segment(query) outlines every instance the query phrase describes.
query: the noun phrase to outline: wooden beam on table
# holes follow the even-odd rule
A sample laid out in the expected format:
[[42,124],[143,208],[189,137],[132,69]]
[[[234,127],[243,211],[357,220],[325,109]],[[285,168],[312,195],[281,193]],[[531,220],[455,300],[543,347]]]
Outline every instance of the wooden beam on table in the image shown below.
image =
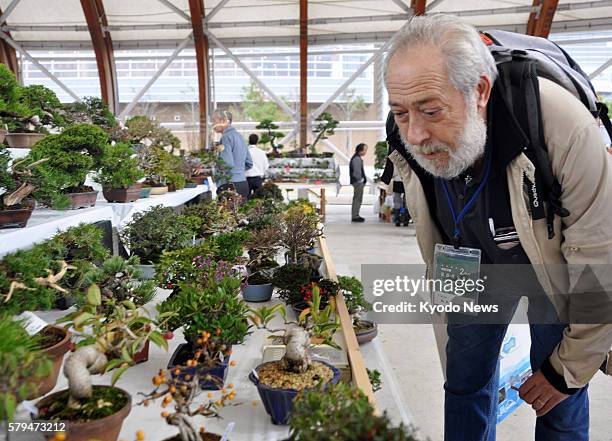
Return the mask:
[[208,67],[209,45],[208,37],[204,32],[205,9],[203,0],[189,0],[189,4],[196,55],[198,78],[199,116],[199,134],[200,148],[207,148],[207,141],[208,97],[209,71]]
[[426,11],[426,0],[411,0],[411,8],[415,16],[424,15]]
[[300,0],[300,110],[299,133],[299,145],[301,150],[306,149],[308,129],[308,95],[307,91],[308,81],[307,82],[308,74],[308,0]]
[[117,78],[112,40],[110,32],[107,30],[108,24],[102,0],[81,0],[81,4],[85,17],[93,45],[99,76],[101,91],[101,98],[107,105],[113,114],[118,115],[119,111],[119,104]]
[[[364,392],[377,413],[377,408],[376,401],[366,368],[364,360],[360,350],[349,313],[342,293],[338,292],[336,299],[336,305],[337,313],[340,317],[342,334],[344,337],[348,357],[351,368],[352,380],[353,384]],[[333,262],[324,236],[319,237],[319,244],[322,256],[326,265],[327,273],[327,277],[332,280],[337,282],[337,276]]]
[[549,36],[552,24],[559,0],[534,0],[533,7],[539,9],[530,13],[529,19],[526,32],[527,35],[537,36],[546,38]]

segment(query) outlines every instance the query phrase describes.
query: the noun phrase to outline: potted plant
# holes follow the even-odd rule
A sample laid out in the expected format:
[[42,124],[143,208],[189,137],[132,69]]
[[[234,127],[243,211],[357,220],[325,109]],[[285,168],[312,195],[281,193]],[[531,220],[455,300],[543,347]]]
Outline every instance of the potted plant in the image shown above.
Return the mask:
[[[164,409],[160,414],[167,424],[177,427],[180,433],[163,441],[221,441],[221,436],[209,432],[201,425],[199,429],[193,420],[197,415],[207,418],[220,418],[219,409],[229,404],[235,399],[236,393],[233,389],[233,384],[229,384],[226,388],[219,384],[219,380],[206,373],[206,366],[214,365],[222,344],[218,343],[215,338],[206,333],[200,338],[193,358],[187,360],[185,367],[198,366],[190,376],[181,376],[177,366],[174,373],[161,369],[152,381],[155,386],[154,390],[147,394],[143,394],[145,398],[138,404],[148,406],[157,399],[164,397],[160,406]],[[205,403],[195,402],[200,390],[200,383],[204,379],[218,383],[218,389],[222,389],[217,397],[210,393]],[[169,408],[173,410],[164,410]]]
[[289,423],[290,429],[290,435],[286,441],[411,441],[418,441],[415,431],[412,427],[407,427],[402,424],[394,428],[386,412],[381,415],[376,413],[372,405],[365,394],[355,387],[344,383],[336,384],[304,391],[297,396]]
[[360,280],[355,277],[349,276],[339,276],[338,281],[339,287],[342,291],[349,314],[351,314],[354,330],[359,344],[363,344],[372,340],[376,337],[378,333],[377,324],[370,320],[363,319],[363,313],[371,310],[371,304],[364,299],[363,286]]
[[299,314],[308,307],[309,302],[312,300],[314,291],[316,290],[320,293],[321,301],[320,303],[322,308],[325,308],[329,303],[333,302],[338,291],[338,284],[330,279],[322,279],[318,281],[312,281],[300,287],[298,291],[292,291],[289,296],[285,296],[286,293],[282,293],[281,298],[289,305],[291,305],[295,312]]
[[273,181],[269,180],[256,190],[253,197],[255,198],[268,199],[273,199],[281,202],[285,201],[283,196],[282,191]]
[[145,277],[152,278],[154,274],[152,264],[157,262],[164,251],[171,251],[187,245],[192,239],[197,226],[192,218],[178,214],[170,207],[155,206],[144,212],[136,213],[130,222],[126,224],[120,234],[121,241],[129,250],[129,254],[139,256]]
[[85,185],[85,180],[89,172],[97,170],[105,147],[108,143],[108,137],[102,129],[96,126],[83,124],[69,127],[59,134],[51,135],[35,144],[27,158],[32,163],[48,157],[48,160],[32,170],[35,178],[46,184],[37,188],[34,193],[35,198],[46,205],[56,209],[69,208],[73,209],[94,206],[98,194],[91,187]]
[[186,156],[182,156],[182,172],[186,182],[185,188],[193,188],[198,185],[202,185],[206,177],[201,175],[203,168],[199,157],[191,155]]
[[[38,384],[50,374],[51,368],[51,362],[39,351],[37,339],[28,334],[20,322],[14,321],[9,315],[0,315],[0,368],[0,421],[9,422],[13,421],[16,408],[18,403],[38,394]],[[10,439],[8,425],[5,425],[6,440]]]
[[270,225],[250,235],[249,239],[244,243],[249,253],[249,261],[247,265],[248,275],[245,280],[246,284],[242,289],[242,295],[245,301],[254,302],[259,302],[268,301],[272,297],[273,289],[272,281],[274,270],[278,265],[275,258],[280,248],[280,242],[278,229],[275,225]]
[[11,155],[5,147],[0,144],[0,188],[4,188],[4,193],[0,198],[0,229],[5,228],[22,228],[26,226],[34,208],[35,204],[34,199],[30,196],[36,188],[33,183],[27,181],[32,177],[32,169],[46,161],[47,158],[25,165],[27,161],[21,160],[16,161],[11,164]]
[[[314,120],[318,123],[312,132],[317,134],[315,139],[310,146],[311,153],[309,157],[317,157],[316,147],[317,143],[321,140],[325,140],[330,136],[334,135],[336,127],[340,123],[328,112],[324,112]],[[326,157],[332,156],[334,155],[326,155]]]
[[[219,381],[212,381],[205,376],[201,376],[200,388],[205,389],[217,389],[225,380],[230,359],[232,345],[241,344],[249,333],[249,324],[247,319],[248,307],[237,295],[240,287],[240,279],[233,274],[231,268],[226,268],[227,273],[220,272],[218,267],[214,277],[221,278],[219,282],[209,280],[206,286],[187,283],[179,283],[179,289],[158,307],[159,313],[175,313],[176,315],[168,321],[167,330],[171,332],[182,326],[186,342],[179,345],[168,363],[168,368],[172,374],[185,378],[193,375],[196,370],[202,371]],[[203,338],[212,336],[219,342],[218,351],[209,358],[198,358],[195,365],[186,365],[187,360],[193,359]],[[206,362],[206,366],[200,365]]]
[[[319,294],[315,291],[310,309],[302,314],[297,323],[285,322],[287,327],[282,329],[273,329],[267,328],[273,317],[278,313],[285,317],[284,307],[280,304],[270,308],[261,308],[250,316],[251,321],[258,327],[267,329],[272,333],[281,332],[285,346],[285,353],[281,360],[264,363],[255,368],[248,378],[255,384],[267,412],[271,416],[272,424],[287,424],[293,408],[293,402],[297,394],[301,391],[314,388],[321,384],[336,384],[340,378],[340,371],[326,362],[312,359],[310,351],[312,334],[325,331],[324,338],[321,343],[335,345],[331,339],[334,330],[340,325],[336,322],[330,322],[332,311],[331,304],[323,314],[319,314]],[[313,319],[308,318],[314,312]]]
[[255,128],[259,130],[263,130],[265,131],[259,140],[259,144],[265,147],[268,143],[272,149],[272,152],[270,156],[275,157],[279,155],[279,150],[285,147],[281,144],[276,144],[276,139],[282,139],[285,135],[284,133],[278,132],[279,126],[272,121],[272,119],[263,119]]
[[83,98],[80,102],[75,102],[63,105],[59,112],[64,121],[64,126],[69,126],[81,124],[86,124],[95,125],[103,129],[113,141],[124,141],[128,138],[125,130],[121,129],[117,120],[104,101],[99,97],[88,96]]
[[223,206],[213,201],[199,203],[187,205],[181,212],[184,216],[192,217],[199,220],[199,227],[196,232],[196,239],[204,239],[216,234],[233,230],[237,227],[236,217]]
[[116,143],[113,145],[108,144],[104,147],[102,158],[100,161],[101,166],[94,180],[98,183],[102,185],[104,198],[109,202],[118,202],[122,203],[134,201],[140,198],[141,188],[135,185],[138,180],[145,175],[138,167],[138,160],[134,156],[133,150],[126,143]]
[[307,213],[302,206],[295,206],[290,208],[284,213],[281,224],[280,233],[280,237],[281,243],[287,251],[286,256],[287,263],[293,263],[297,262],[300,255],[313,247],[318,237],[322,236],[323,232],[318,223],[318,216],[314,213]]
[[[150,340],[167,350],[167,342],[157,330],[153,322],[129,301],[107,303],[108,310],[101,314],[98,308],[104,304],[100,289],[94,284],[87,291],[86,302],[75,311],[58,322],[66,324],[66,328],[73,328],[79,338],[75,351],[66,359],[64,366],[64,373],[68,381],[69,388],[49,395],[37,403],[38,419],[45,421],[65,421],[67,426],[67,436],[69,440],[84,441],[92,439],[115,441],[121,429],[123,421],[131,410],[131,399],[130,394],[114,386],[122,374],[134,363],[133,358],[142,348],[145,341]],[[92,385],[92,375],[104,373],[112,370],[113,374],[110,386]],[[158,318],[163,326],[164,316]]]

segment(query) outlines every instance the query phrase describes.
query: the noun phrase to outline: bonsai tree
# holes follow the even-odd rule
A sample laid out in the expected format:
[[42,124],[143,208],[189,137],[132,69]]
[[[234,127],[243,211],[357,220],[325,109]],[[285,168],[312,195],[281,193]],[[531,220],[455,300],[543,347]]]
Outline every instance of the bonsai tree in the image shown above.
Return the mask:
[[246,224],[244,228],[253,232],[259,231],[270,225],[278,225],[280,221],[280,213],[284,210],[284,205],[275,199],[252,199],[239,208],[239,213],[244,216],[244,220]]
[[276,140],[281,138],[285,136],[285,134],[276,130],[280,129],[278,125],[274,124],[273,120],[266,118],[261,121],[255,128],[259,130],[265,130],[264,134],[260,137],[259,144],[266,147],[269,143],[274,155],[279,155],[279,150],[283,148],[283,144],[277,145]]
[[[51,371],[51,362],[38,351],[38,339],[29,335],[20,322],[15,321],[8,315],[0,314],[0,366],[0,421],[9,422],[13,420],[17,404],[36,393],[37,380],[43,380]],[[9,439],[8,425],[6,425],[6,439]]]
[[140,178],[144,177],[144,173],[138,168],[138,161],[134,154],[134,152],[130,146],[124,143],[115,143],[114,145],[108,144],[104,146],[100,163],[100,168],[94,180],[104,188],[109,189],[126,189],[135,184]]
[[161,127],[159,123],[145,116],[135,116],[130,118],[126,121],[127,133],[127,137],[132,144],[141,144],[155,148],[169,148],[171,153],[180,149],[180,140],[168,129]]
[[223,206],[212,201],[188,205],[180,212],[185,216],[192,217],[199,220],[199,226],[195,236],[198,238],[205,238],[212,235],[235,229],[237,225],[235,216]]
[[193,176],[198,176],[202,173],[203,167],[200,158],[192,155],[182,156],[182,172],[184,177],[186,181],[190,181]]
[[363,392],[353,386],[343,383],[302,391],[295,399],[293,411],[289,420],[290,434],[286,441],[417,441],[415,430],[402,424],[398,427],[393,427],[387,414],[378,415]]
[[281,202],[285,200],[283,196],[282,191],[274,182],[270,181],[266,181],[263,185],[256,190],[253,197],[260,199],[271,199],[276,200]]
[[[87,173],[98,170],[105,147],[108,143],[108,136],[101,128],[91,125],[83,124],[69,127],[60,134],[48,136],[35,144],[27,158],[30,164],[48,158],[45,162],[33,169],[34,185],[38,188],[34,193],[35,198],[45,204],[54,208],[67,208],[69,200],[66,194],[92,191],[92,188],[84,185]],[[35,185],[40,182],[43,185]]]
[[324,112],[314,120],[318,123],[312,131],[317,134],[314,141],[310,146],[311,153],[314,154],[316,153],[316,146],[319,141],[327,139],[330,136],[334,135],[336,127],[340,123],[328,112]]
[[84,97],[81,101],[65,105],[63,109],[60,113],[64,120],[67,126],[78,125],[82,124],[95,125],[101,128],[110,134],[114,134],[113,139],[117,141],[125,136],[117,131],[119,124],[115,117],[100,97]]
[[47,161],[49,158],[43,158],[35,162],[28,163],[28,160],[19,160],[12,163],[11,156],[6,147],[0,144],[0,188],[5,189],[0,200],[0,210],[27,208],[33,208],[34,202],[30,197],[36,188],[32,182],[33,173],[32,170],[39,165]]
[[120,234],[121,240],[127,247],[131,255],[139,256],[141,262],[147,264],[157,262],[164,251],[169,251],[181,248],[191,241],[196,231],[197,225],[192,217],[179,215],[170,207],[155,206],[144,212],[136,213],[130,222],[126,224]]
[[275,258],[281,246],[278,226],[271,225],[251,234],[244,244],[249,254],[249,260],[247,264],[248,273],[247,284],[258,285],[271,283],[274,273],[273,269],[278,266]]
[[[194,420],[197,416],[208,418],[220,418],[219,409],[227,405],[235,399],[236,393],[233,389],[233,384],[229,384],[225,390],[221,381],[207,373],[207,368],[213,367],[216,362],[216,356],[221,350],[222,343],[219,343],[217,338],[204,331],[196,344],[193,357],[186,361],[185,366],[197,366],[192,376],[180,376],[180,368],[175,368],[174,375],[166,370],[160,370],[152,381],[155,386],[154,390],[147,394],[142,394],[145,398],[138,404],[148,406],[152,402],[163,397],[161,406],[164,410],[160,414],[167,424],[178,427],[179,435],[170,439],[177,441],[200,441],[208,439],[221,439],[215,435],[208,434],[202,425],[198,428]],[[209,393],[207,400],[203,404],[197,399],[200,389],[199,384],[203,380],[216,382],[221,390],[216,398],[213,393]]]
[[324,234],[318,224],[318,220],[316,215],[306,213],[302,207],[291,207],[284,213],[280,229],[280,242],[287,251],[287,256],[291,262],[297,262],[300,255],[301,254],[314,246],[317,238]]

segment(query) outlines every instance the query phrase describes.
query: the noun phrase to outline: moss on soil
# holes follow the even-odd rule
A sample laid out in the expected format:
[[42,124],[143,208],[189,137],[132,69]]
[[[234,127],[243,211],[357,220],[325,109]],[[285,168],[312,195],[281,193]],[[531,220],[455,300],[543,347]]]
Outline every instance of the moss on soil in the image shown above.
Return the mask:
[[93,390],[93,394],[91,398],[81,402],[80,408],[77,409],[68,407],[69,392],[66,390],[57,395],[51,403],[47,403],[48,407],[40,409],[39,419],[44,420],[64,420],[74,422],[85,422],[98,420],[111,415],[122,409],[128,403],[128,398],[121,390],[111,387],[100,387],[94,386]]
[[315,388],[321,381],[325,383],[329,382],[333,377],[334,373],[329,367],[322,363],[314,361],[305,373],[298,373],[288,372],[282,369],[280,361],[268,363],[261,367],[257,372],[261,383],[272,388],[281,389],[294,389],[299,391],[304,389]]

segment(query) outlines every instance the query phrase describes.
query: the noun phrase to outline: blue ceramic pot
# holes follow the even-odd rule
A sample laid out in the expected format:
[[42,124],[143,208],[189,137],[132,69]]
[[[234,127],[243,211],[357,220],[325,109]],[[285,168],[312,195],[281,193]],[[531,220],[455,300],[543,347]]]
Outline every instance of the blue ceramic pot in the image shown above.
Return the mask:
[[[199,384],[201,389],[206,390],[218,390],[222,389],[225,382],[228,370],[229,357],[226,358],[223,363],[219,362],[215,367],[205,370],[197,366],[193,367],[188,367],[184,365],[187,360],[191,358],[192,354],[191,345],[184,343],[178,346],[168,363],[167,367],[173,378],[178,377],[174,372],[177,368],[181,371],[178,376],[182,381],[185,375],[189,375],[193,377],[199,368],[200,379]],[[219,381],[212,380],[206,381],[205,378],[207,374]]]
[[149,198],[151,192],[151,188],[149,187],[142,187],[140,191],[140,198]]
[[263,302],[268,301],[271,299],[273,291],[273,286],[270,282],[269,284],[255,285],[249,285],[242,289],[242,295],[245,301],[252,302]]
[[[299,391],[292,389],[277,389],[261,384],[251,371],[249,378],[256,386],[267,413],[271,416],[272,423],[276,425],[283,425],[287,424],[293,408],[293,401]],[[319,362],[324,364],[333,371],[333,376],[329,383],[336,384],[340,381],[340,371],[328,363],[320,360],[313,360],[313,362]],[[258,371],[265,363],[258,366],[255,370]]]

